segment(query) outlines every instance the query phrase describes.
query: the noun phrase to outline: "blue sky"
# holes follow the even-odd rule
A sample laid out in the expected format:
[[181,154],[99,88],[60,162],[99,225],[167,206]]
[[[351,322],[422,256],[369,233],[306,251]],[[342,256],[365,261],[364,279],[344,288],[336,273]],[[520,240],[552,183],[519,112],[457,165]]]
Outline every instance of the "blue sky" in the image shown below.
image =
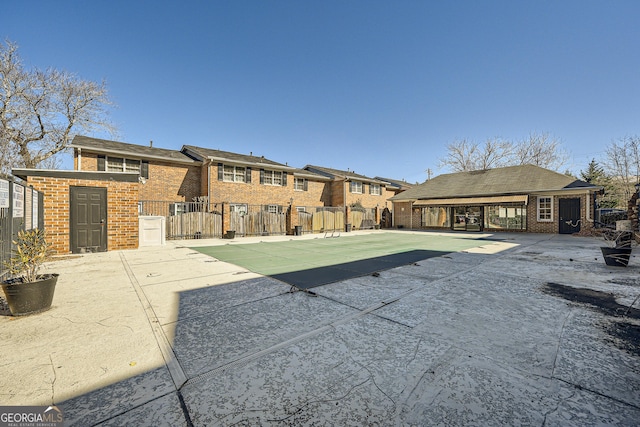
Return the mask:
[[618,138],[640,134],[640,2],[636,1],[274,1],[22,1],[5,2],[0,17],[0,37],[19,44],[19,53],[27,66],[63,68],[89,80],[105,80],[116,105],[110,117],[120,131],[114,140],[174,149],[186,144],[257,155],[298,167],[313,164],[415,182],[425,180],[427,168],[435,175],[449,171],[437,167],[448,143],[462,138],[483,143],[487,138],[523,139],[532,132],[547,133],[561,141],[570,158],[565,168],[578,172],[592,159],[604,159],[606,146]]

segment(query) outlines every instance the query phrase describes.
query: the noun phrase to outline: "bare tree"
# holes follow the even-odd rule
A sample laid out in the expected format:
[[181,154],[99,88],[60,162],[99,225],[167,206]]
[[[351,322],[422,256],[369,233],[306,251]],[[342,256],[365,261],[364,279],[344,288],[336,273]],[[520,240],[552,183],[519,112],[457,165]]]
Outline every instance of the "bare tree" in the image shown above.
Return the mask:
[[478,144],[464,139],[452,142],[447,145],[447,157],[439,161],[439,167],[446,167],[456,172],[473,170],[475,166],[475,159],[474,161],[475,154],[478,149]]
[[513,154],[509,164],[516,165],[531,164],[553,170],[558,170],[566,163],[568,156],[564,150],[562,150],[560,141],[552,137],[547,133],[535,133],[530,133],[528,138],[522,140],[515,144]]
[[564,164],[568,157],[562,149],[559,141],[545,133],[531,133],[528,138],[516,143],[498,138],[488,139],[483,145],[463,139],[447,145],[447,156],[439,162],[440,167],[445,167],[457,172],[463,171],[482,170],[498,167],[528,164],[532,164],[558,171]]
[[502,166],[506,161],[511,153],[512,148],[512,144],[498,138],[493,139],[489,139],[482,145],[465,139],[452,142],[447,147],[447,156],[439,162],[440,167],[446,167],[456,172],[489,169]]
[[640,137],[634,136],[622,138],[617,141],[612,141],[606,150],[606,160],[604,164],[609,174],[617,184],[618,192],[625,201],[630,199],[635,190],[634,185],[640,182]]
[[72,73],[50,69],[44,71],[36,69],[30,70],[25,69],[17,53],[17,45],[7,40],[4,45],[0,43],[0,150],[0,173],[7,174],[12,167],[35,168],[56,163],[54,156],[68,148],[72,138],[77,133],[90,133],[100,130],[112,133],[114,129],[107,119],[108,109],[111,105],[105,82],[97,83],[81,79]]
[[507,165],[513,149],[513,143],[497,138],[487,140],[479,153],[475,167],[476,170],[484,170]]

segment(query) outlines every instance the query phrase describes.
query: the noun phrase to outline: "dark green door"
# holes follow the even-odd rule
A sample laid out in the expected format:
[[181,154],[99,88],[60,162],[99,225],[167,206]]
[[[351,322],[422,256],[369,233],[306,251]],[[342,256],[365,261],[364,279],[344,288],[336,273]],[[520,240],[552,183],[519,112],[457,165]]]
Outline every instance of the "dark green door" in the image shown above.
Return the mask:
[[559,199],[559,234],[570,234],[580,232],[580,198],[571,198],[569,199]]
[[106,188],[96,187],[72,187],[70,189],[70,244],[72,253],[103,252],[107,250],[107,192]]

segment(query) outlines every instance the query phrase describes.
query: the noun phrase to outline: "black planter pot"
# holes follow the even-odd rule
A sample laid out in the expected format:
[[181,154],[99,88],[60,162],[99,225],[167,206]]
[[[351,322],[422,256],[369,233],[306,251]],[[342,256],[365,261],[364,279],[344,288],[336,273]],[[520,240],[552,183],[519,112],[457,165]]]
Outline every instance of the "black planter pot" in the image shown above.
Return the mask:
[[4,291],[9,308],[13,316],[19,316],[37,313],[49,309],[52,303],[55,287],[59,274],[47,274],[38,276],[39,281],[25,283],[20,279],[11,279],[2,284],[3,291]]
[[601,249],[606,265],[610,266],[625,267],[627,266],[629,261],[632,248],[630,247],[601,247]]

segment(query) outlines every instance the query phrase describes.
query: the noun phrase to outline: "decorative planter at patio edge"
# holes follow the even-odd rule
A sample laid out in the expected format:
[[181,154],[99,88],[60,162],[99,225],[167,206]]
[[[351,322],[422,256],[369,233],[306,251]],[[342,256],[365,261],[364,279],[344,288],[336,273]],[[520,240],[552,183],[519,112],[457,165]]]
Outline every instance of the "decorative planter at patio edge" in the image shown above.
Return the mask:
[[610,266],[625,267],[627,266],[629,261],[632,248],[630,247],[601,247],[601,249],[606,265]]
[[33,314],[44,311],[50,308],[52,303],[55,288],[59,274],[54,273],[50,274],[39,275],[37,281],[26,283],[22,282],[20,278],[8,280],[1,284],[12,315],[19,316]]

